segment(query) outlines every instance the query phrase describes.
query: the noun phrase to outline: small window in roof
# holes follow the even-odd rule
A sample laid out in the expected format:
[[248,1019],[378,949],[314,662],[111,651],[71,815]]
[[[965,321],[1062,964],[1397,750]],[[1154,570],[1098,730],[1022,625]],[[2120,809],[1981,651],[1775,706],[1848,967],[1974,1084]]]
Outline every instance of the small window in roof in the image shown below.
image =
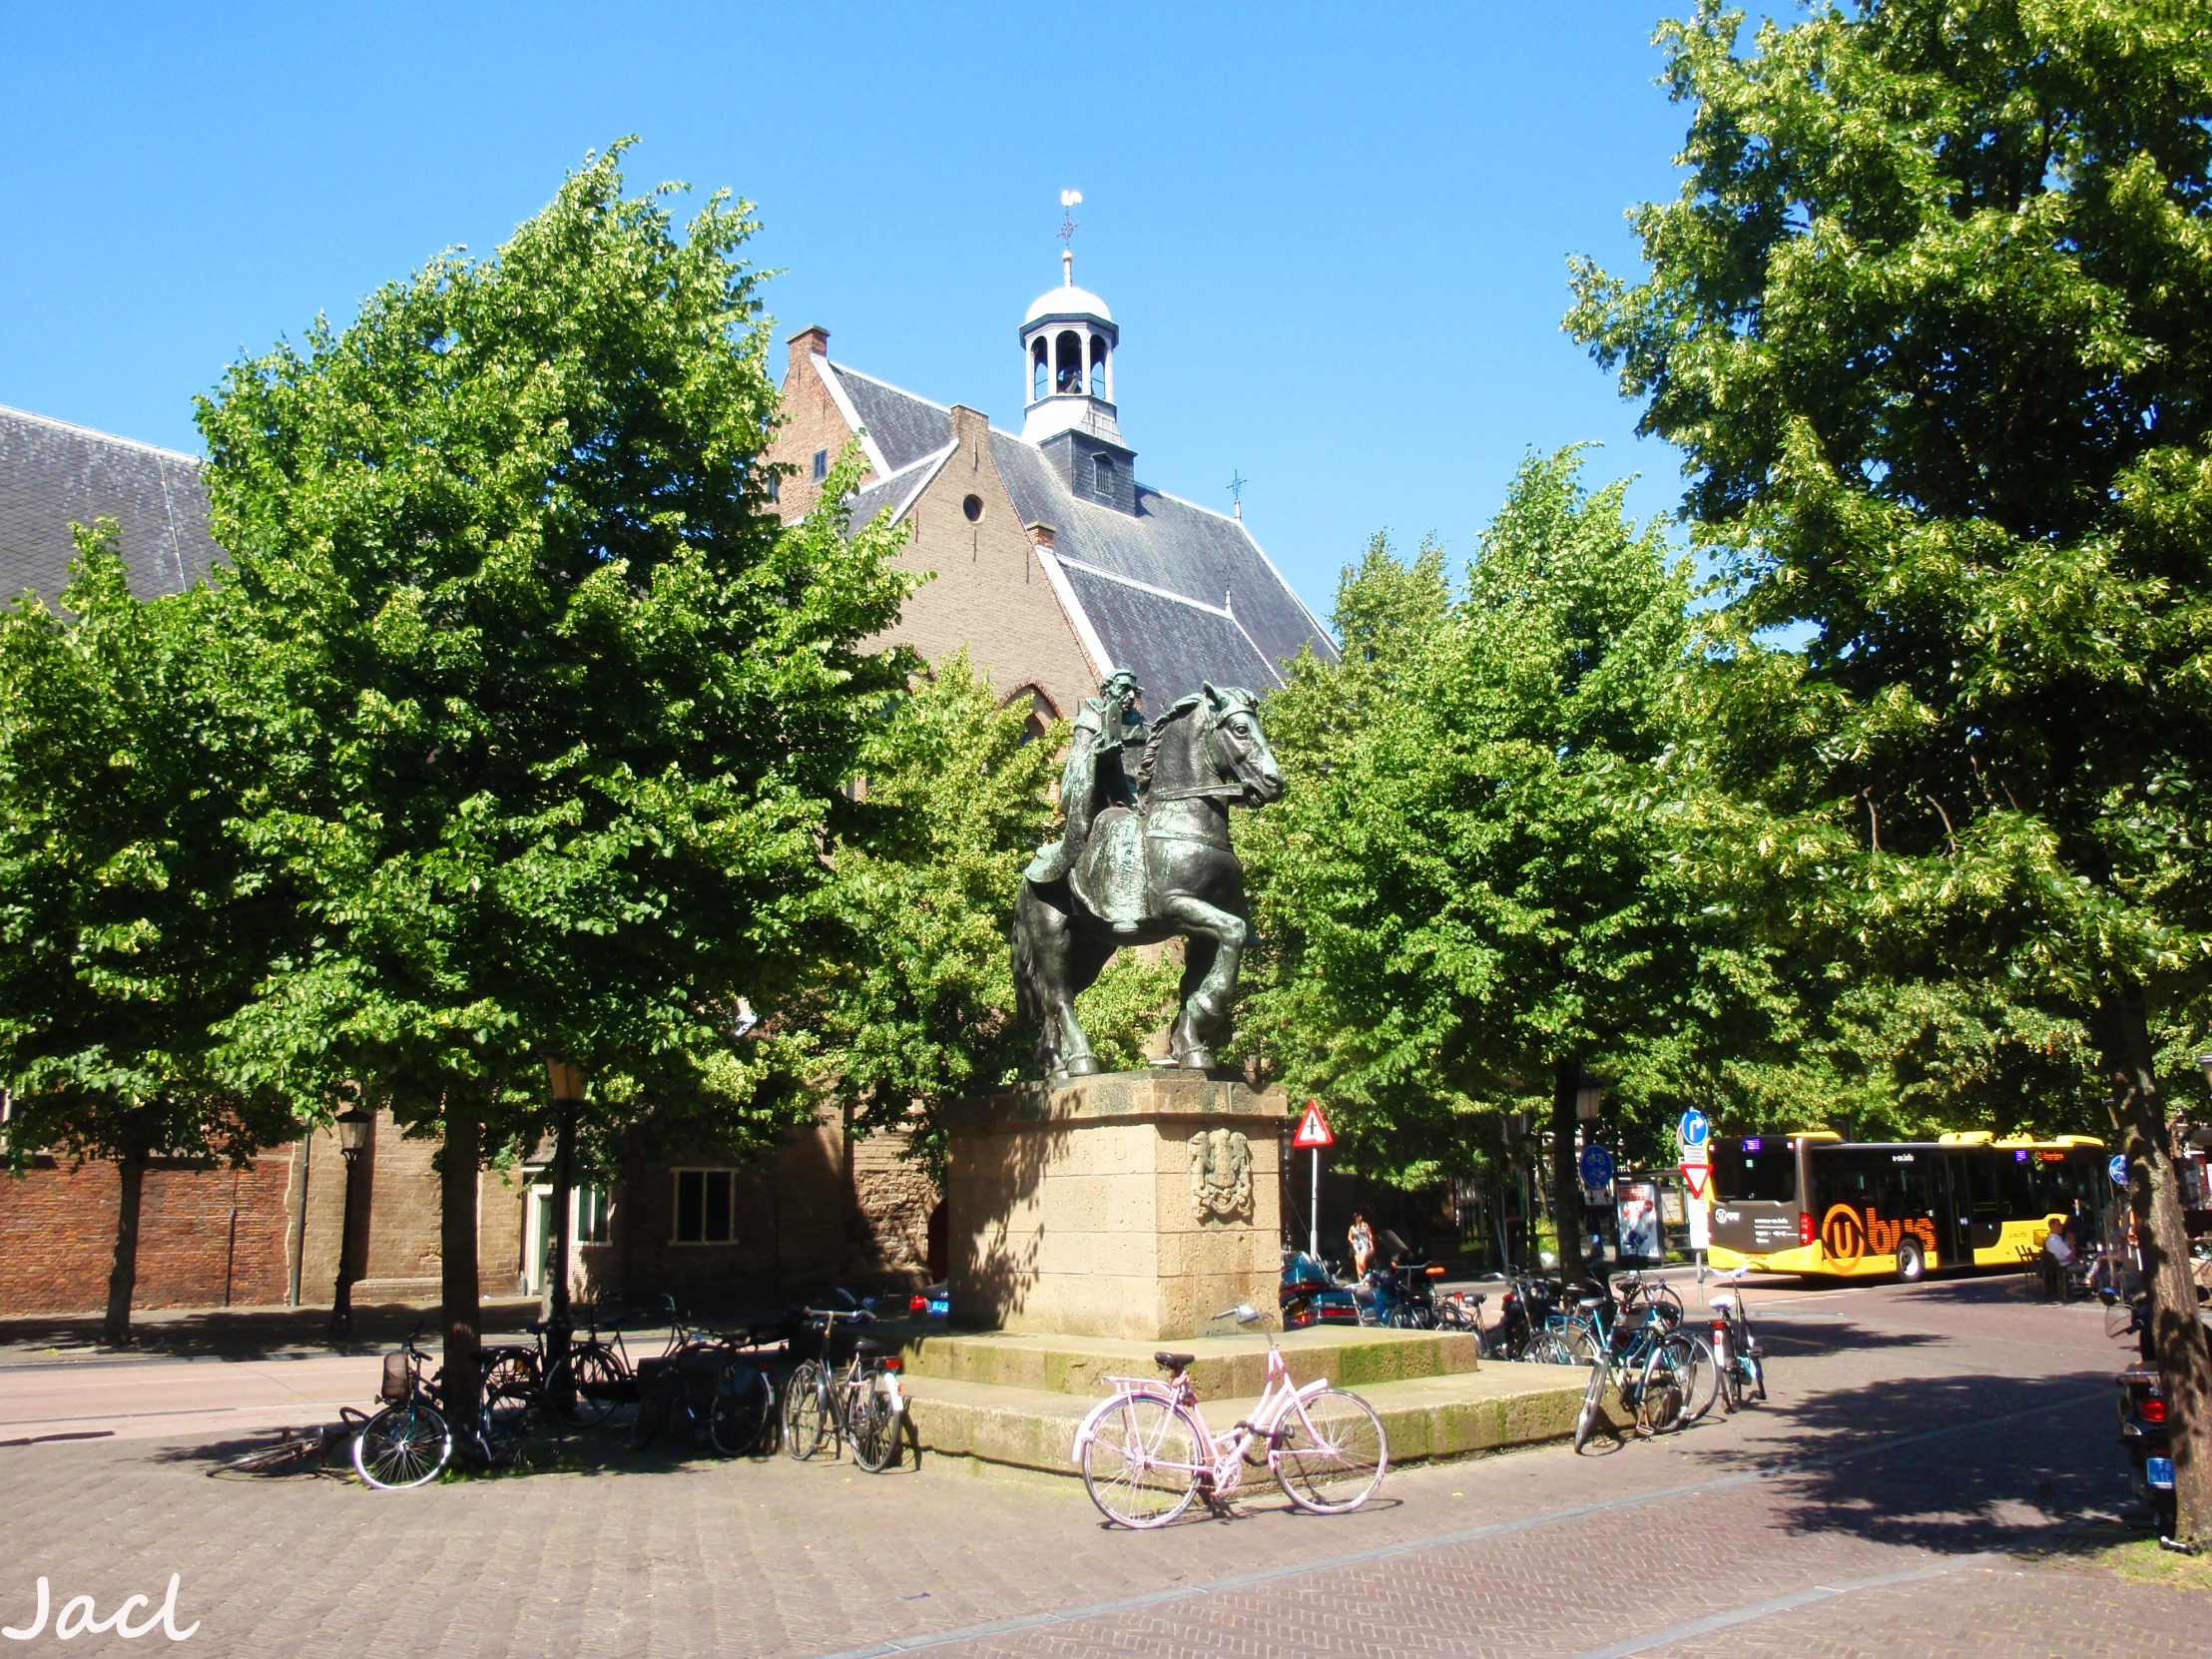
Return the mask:
[[1116,470],[1114,461],[1110,456],[1099,455],[1094,457],[1094,488],[1099,497],[1109,500],[1114,498],[1116,483]]
[[829,461],[827,448],[815,450],[812,460],[812,478],[818,482],[826,479]]

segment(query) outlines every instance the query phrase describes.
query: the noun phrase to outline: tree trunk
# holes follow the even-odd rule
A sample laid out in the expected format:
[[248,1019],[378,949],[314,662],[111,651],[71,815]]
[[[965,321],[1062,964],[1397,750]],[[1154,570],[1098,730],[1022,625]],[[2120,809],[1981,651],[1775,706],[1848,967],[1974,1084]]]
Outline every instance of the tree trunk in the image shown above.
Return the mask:
[[133,1341],[131,1318],[135,1296],[137,1257],[143,1197],[143,1180],[149,1157],[142,1151],[132,1151],[118,1162],[119,1194],[117,1222],[103,1335],[109,1346],[127,1346]]
[[478,1269],[478,1184],[480,1124],[472,1109],[455,1106],[449,1098],[446,1106],[440,1168],[444,1404],[457,1430],[474,1426],[480,1388],[480,1315]]
[[1554,1223],[1561,1278],[1570,1287],[1586,1276],[1581,1230],[1582,1192],[1578,1168],[1576,1098],[1583,1072],[1579,1056],[1554,1061],[1554,1091],[1552,1105]]
[[2110,1111],[2128,1161],[2128,1196],[2135,1219],[2149,1301],[2152,1341],[2171,1427],[2177,1503],[2176,1537],[2201,1546],[2212,1544],[2212,1350],[2199,1316],[2185,1224],[2164,1111],[2155,1080],[2144,993],[2140,986],[2124,985],[2109,991],[2098,1003],[2098,1035],[2106,1076],[2113,1090]]

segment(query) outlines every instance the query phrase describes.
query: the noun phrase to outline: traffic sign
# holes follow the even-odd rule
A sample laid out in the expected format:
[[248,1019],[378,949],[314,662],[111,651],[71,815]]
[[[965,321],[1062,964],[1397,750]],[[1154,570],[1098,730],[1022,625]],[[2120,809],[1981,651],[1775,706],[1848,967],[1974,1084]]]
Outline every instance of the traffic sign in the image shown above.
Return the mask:
[[2123,1154],[2115,1154],[2108,1161],[2108,1173],[2113,1183],[2123,1188],[2127,1186],[2127,1157]]
[[1695,1108],[1684,1111],[1679,1121],[1677,1132],[1679,1143],[1686,1149],[1701,1148],[1708,1143],[1710,1132],[1710,1123],[1705,1114]]
[[1294,1134],[1292,1144],[1296,1149],[1318,1149],[1333,1145],[1334,1136],[1318,1100],[1310,1100]]
[[1611,1183],[1614,1173],[1614,1163],[1611,1154],[1602,1146],[1589,1146],[1582,1150],[1579,1160],[1579,1172],[1584,1186],[1593,1189],[1603,1189]]
[[1688,1190],[1689,1196],[1693,1201],[1700,1202],[1704,1200],[1712,1168],[1708,1164],[1683,1162],[1679,1167]]

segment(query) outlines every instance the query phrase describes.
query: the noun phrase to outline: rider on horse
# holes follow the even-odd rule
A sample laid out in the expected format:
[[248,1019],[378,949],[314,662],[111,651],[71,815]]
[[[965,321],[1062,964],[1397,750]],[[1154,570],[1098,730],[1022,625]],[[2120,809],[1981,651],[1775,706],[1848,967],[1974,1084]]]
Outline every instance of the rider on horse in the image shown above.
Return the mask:
[[[1145,914],[1145,872],[1134,814],[1138,794],[1123,756],[1133,743],[1140,751],[1149,731],[1137,710],[1143,694],[1132,672],[1116,667],[1100,685],[1099,696],[1084,701],[1075,719],[1061,784],[1061,803],[1065,820],[1064,838],[1040,850],[1026,872],[1030,880],[1048,883],[1068,877],[1118,934],[1134,933]],[[1103,830],[1105,841],[1092,858],[1094,826]]]

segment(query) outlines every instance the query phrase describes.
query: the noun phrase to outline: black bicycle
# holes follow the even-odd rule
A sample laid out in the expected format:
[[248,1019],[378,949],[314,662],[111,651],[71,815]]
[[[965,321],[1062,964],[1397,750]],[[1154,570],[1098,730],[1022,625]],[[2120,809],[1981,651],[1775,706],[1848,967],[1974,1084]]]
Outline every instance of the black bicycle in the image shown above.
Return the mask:
[[481,1353],[477,1368],[476,1421],[473,1427],[459,1432],[437,1403],[446,1378],[443,1368],[424,1378],[428,1358],[419,1347],[420,1325],[399,1350],[385,1356],[379,1396],[388,1403],[363,1423],[353,1440],[350,1460],[363,1482],[377,1489],[403,1489],[423,1485],[446,1470],[457,1448],[482,1467],[507,1463],[519,1449],[537,1413],[537,1394],[501,1378],[511,1355],[497,1350]]
[[777,1423],[775,1385],[759,1347],[771,1333],[746,1330],[716,1335],[676,1320],[665,1354],[638,1367],[639,1407],[632,1423],[632,1446],[642,1450],[653,1441],[674,1415],[681,1412],[696,1437],[706,1437],[722,1455],[733,1456],[760,1450]]
[[805,1329],[820,1331],[824,1356],[803,1361],[786,1383],[783,1414],[784,1449],[795,1459],[809,1460],[830,1440],[839,1449],[849,1440],[855,1462],[870,1472],[881,1472],[897,1460],[905,1401],[898,1382],[899,1359],[885,1356],[875,1342],[856,1337],[843,1368],[835,1370],[828,1355],[837,1328],[872,1322],[872,1311],[865,1305],[843,1310],[803,1310]]

